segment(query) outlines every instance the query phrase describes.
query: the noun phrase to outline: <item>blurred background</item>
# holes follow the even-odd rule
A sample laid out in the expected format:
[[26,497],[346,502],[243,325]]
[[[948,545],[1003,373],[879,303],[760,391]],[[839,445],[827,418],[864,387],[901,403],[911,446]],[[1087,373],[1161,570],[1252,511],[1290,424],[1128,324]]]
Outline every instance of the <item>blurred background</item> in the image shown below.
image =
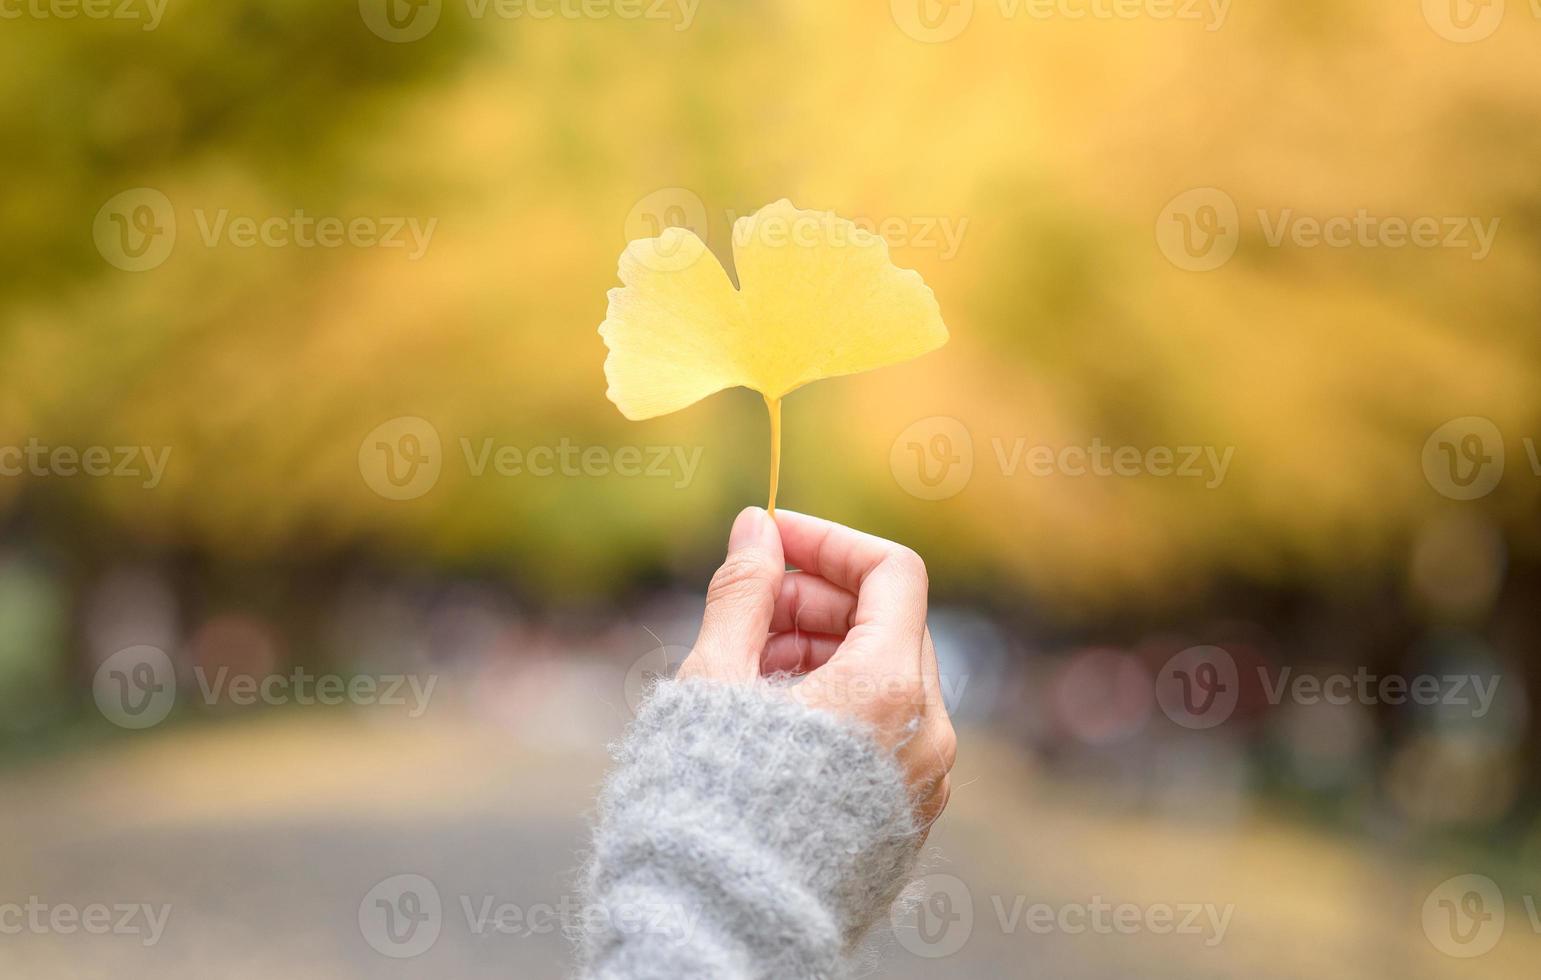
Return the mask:
[[953,338],[942,351],[891,369],[814,384],[787,399],[781,503],[914,545],[932,571],[933,623],[963,744],[952,808],[930,841],[917,903],[872,939],[874,977],[1509,977],[1531,972],[1541,953],[1541,615],[1541,349],[1541,6],[1504,1],[1100,0],[0,0],[0,546],[0,972],[16,977],[562,977],[570,960],[561,928],[605,756],[645,685],[687,650],[733,513],[764,498],[768,433],[759,396],[735,389],[667,418],[629,424],[605,398],[599,325],[623,244],[683,224],[731,266],[732,221],[782,197],[858,220],[934,288]]

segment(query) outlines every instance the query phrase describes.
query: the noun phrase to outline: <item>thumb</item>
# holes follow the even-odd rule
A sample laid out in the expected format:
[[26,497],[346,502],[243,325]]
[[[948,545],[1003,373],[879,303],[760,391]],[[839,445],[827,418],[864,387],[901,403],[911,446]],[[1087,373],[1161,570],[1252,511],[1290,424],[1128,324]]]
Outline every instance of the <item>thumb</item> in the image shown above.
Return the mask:
[[757,676],[759,657],[765,644],[785,570],[785,564],[779,529],[766,510],[754,506],[739,513],[730,534],[727,557],[710,582],[702,627],[692,654],[702,657],[711,672],[727,678],[743,673],[746,679]]

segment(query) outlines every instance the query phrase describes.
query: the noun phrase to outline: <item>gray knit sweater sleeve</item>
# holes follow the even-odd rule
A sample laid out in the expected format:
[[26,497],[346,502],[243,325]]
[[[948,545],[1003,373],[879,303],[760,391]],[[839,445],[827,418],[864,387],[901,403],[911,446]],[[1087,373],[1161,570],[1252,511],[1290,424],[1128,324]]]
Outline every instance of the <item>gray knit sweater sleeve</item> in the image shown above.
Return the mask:
[[592,856],[584,876],[585,910],[580,933],[582,976],[591,980],[710,980],[832,978],[845,977],[860,938],[889,908],[907,878],[917,849],[918,828],[897,762],[865,731],[828,713],[801,706],[775,685],[732,686],[696,680],[663,682],[654,690],[625,739],[615,749],[615,765],[601,792]]

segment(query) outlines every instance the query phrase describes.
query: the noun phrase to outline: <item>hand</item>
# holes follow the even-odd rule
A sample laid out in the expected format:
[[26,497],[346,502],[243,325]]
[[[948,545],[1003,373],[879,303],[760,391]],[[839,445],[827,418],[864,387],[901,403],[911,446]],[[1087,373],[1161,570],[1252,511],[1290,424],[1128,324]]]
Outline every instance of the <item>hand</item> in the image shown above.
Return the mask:
[[[805,704],[839,714],[870,727],[880,743],[897,755],[922,822],[927,828],[945,808],[950,792],[949,774],[955,758],[957,740],[942,698],[935,651],[926,621],[928,580],[924,564],[914,550],[827,521],[780,509],[773,519],[761,508],[749,508],[738,515],[730,535],[727,557],[710,582],[701,634],[679,671],[679,677],[700,677],[728,683],[751,683],[766,675],[787,674],[802,677],[791,693]],[[787,571],[788,561],[802,570]]]

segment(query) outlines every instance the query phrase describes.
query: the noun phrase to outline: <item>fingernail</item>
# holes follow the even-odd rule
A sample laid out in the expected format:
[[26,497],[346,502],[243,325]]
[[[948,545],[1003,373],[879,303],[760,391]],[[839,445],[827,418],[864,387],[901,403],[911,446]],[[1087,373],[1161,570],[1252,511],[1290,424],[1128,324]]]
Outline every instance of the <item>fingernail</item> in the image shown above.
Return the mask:
[[758,544],[762,539],[764,526],[768,516],[764,508],[750,507],[742,511],[735,520],[730,535],[728,551],[732,553]]

